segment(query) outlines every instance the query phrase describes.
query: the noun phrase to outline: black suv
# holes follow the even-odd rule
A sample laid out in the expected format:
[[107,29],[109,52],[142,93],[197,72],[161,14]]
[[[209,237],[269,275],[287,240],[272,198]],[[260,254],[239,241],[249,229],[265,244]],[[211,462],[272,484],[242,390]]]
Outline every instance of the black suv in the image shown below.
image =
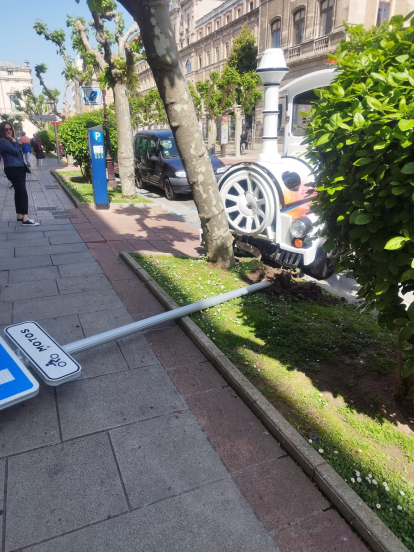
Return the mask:
[[[170,200],[176,199],[176,194],[179,193],[187,194],[192,192],[188,182],[186,173],[173,136],[171,130],[160,130],[158,131],[141,131],[136,134],[134,140],[135,173],[136,185],[138,188],[142,188],[146,182],[164,189],[166,198]],[[218,181],[226,170],[226,166],[220,160],[215,157],[210,155],[210,157],[217,181]]]

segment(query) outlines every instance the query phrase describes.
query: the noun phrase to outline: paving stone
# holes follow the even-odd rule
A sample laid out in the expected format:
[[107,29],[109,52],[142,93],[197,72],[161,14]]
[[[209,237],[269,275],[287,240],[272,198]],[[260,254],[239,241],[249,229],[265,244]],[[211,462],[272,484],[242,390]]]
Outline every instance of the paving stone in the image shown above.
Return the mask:
[[39,281],[7,284],[1,289],[0,299],[3,301],[11,301],[36,298],[58,295],[59,293],[55,280],[46,280],[44,281]]
[[167,369],[176,367],[187,364],[192,364],[205,361],[206,359],[196,346],[189,339],[179,327],[171,327],[164,329],[146,332],[145,336],[162,365]]
[[92,262],[84,262],[68,264],[64,264],[59,266],[59,271],[62,278],[68,277],[85,276],[89,275],[102,273],[103,271],[100,265],[96,261],[92,260]]
[[122,280],[136,278],[136,276],[132,270],[118,257],[114,257],[110,259],[99,260],[99,263],[103,270],[112,283],[117,280]]
[[92,291],[102,289],[112,289],[111,283],[104,274],[94,274],[92,275],[87,275],[62,278],[57,280],[57,284],[60,294],[66,294],[81,292]]
[[110,431],[111,438],[123,480],[132,508],[138,508],[182,493],[221,479],[228,478],[228,472],[206,438],[192,414],[187,411],[140,422]]
[[9,247],[0,248],[0,266],[2,261],[2,260],[6,258],[13,258],[15,255],[15,250],[13,246],[12,247],[8,246]]
[[9,282],[17,284],[24,282],[30,282],[50,280],[53,280],[60,277],[58,267],[54,266],[49,266],[47,267],[32,268],[17,270],[9,270]]
[[[11,227],[7,226],[8,227],[0,227],[0,235],[2,234],[6,235],[7,234],[11,234],[15,233],[15,227]],[[32,229],[33,231],[33,228]]]
[[62,295],[51,297],[46,301],[41,299],[18,301],[14,302],[13,319],[16,322],[33,319],[34,320],[72,314],[78,314],[88,312],[95,312],[112,308],[120,308],[122,303],[114,290],[100,290],[92,292],[78,293],[66,295]]
[[[6,539],[6,552],[41,541],[127,511],[127,505],[107,435],[101,434],[26,453],[9,459],[8,478]],[[26,481],[21,481],[24,473]]]
[[0,456],[2,457],[26,451],[32,449],[60,442],[59,430],[54,393],[53,388],[47,387],[42,387],[36,397],[1,411],[0,422]]
[[72,226],[72,225],[68,220],[62,219],[56,219],[52,220],[42,221],[39,223],[43,226],[55,226],[60,227],[58,226],[63,226],[67,227],[68,226]]
[[[29,238],[18,240],[8,240],[4,242],[0,242],[2,247],[12,247],[12,248],[25,246],[26,247],[31,247],[36,248],[50,245],[49,239],[42,236],[41,234],[36,234],[38,235]],[[26,236],[20,235],[24,238]]]
[[33,547],[29,552],[85,552],[89,551],[110,552],[118,551],[145,552],[279,552],[260,524],[232,481],[221,481],[118,517]]
[[71,236],[75,235],[79,236],[78,232],[74,226],[70,226],[72,227],[57,227],[53,230],[48,230],[44,231],[45,238],[46,237],[50,238],[54,237],[58,238],[62,238],[66,236]]
[[53,265],[73,264],[93,262],[94,259],[88,250],[83,252],[76,253],[56,254],[51,254]]
[[43,267],[52,265],[50,255],[41,255],[34,257],[20,257],[16,258],[2,259],[0,266],[1,270],[25,269],[29,269],[39,267]]
[[36,256],[46,254],[54,255],[59,254],[78,253],[88,251],[87,246],[83,243],[73,243],[57,245],[40,246],[32,247],[16,247],[16,257]]
[[132,323],[134,321],[125,307],[121,307],[121,308],[108,311],[101,311],[98,316],[94,313],[88,313],[80,314],[79,317],[86,337],[87,337]]
[[185,404],[161,366],[157,365],[149,368],[122,372],[69,383],[57,389],[59,409],[63,435],[65,439],[87,434],[176,411],[187,409]]
[[66,234],[64,235],[57,235],[51,236],[48,238],[50,242],[50,244],[54,245],[67,244],[74,243],[83,242],[82,238],[75,232],[68,233],[60,232],[57,234]]
[[139,313],[147,312],[153,315],[165,312],[165,310],[144,284],[134,274],[134,278],[123,280],[117,280],[112,283],[113,287],[115,288],[131,315]]
[[79,319],[77,315],[69,315],[65,316],[61,316],[48,318],[37,320],[37,321],[43,329],[61,345],[63,345],[83,339],[85,337]]
[[194,395],[186,398],[186,402],[195,415],[210,441],[216,449],[229,470],[234,472],[274,458],[277,458],[285,454],[276,441],[267,431],[262,424],[230,387],[223,389],[218,389]]
[[368,552],[367,548],[347,524],[334,509],[330,510],[310,517],[283,529],[272,534],[274,540],[282,552]]
[[105,238],[95,229],[88,229],[86,230],[78,227],[78,231],[82,238],[86,243],[103,242],[105,242]]
[[0,270],[0,285],[2,284],[6,284],[8,283],[9,275],[9,271],[6,271]]
[[173,382],[182,396],[190,396],[195,394],[213,389],[227,386],[227,383],[209,362],[203,362],[168,370],[168,373]]
[[0,302],[0,324],[10,324],[12,321],[12,312],[13,304],[10,302]]
[[119,255],[113,250],[105,243],[88,243],[89,250],[95,259],[99,261],[101,260],[115,258]]
[[[55,226],[51,224],[40,225],[36,227],[31,227],[29,228],[20,226],[16,227],[16,233],[28,232],[33,233],[43,232],[50,231],[54,232],[65,231],[73,229],[72,223],[68,223],[60,225],[59,226]],[[1,233],[1,228],[0,231]]]
[[[234,479],[266,529],[270,532],[309,516],[317,512],[321,512],[329,507],[329,503],[311,481],[290,457],[284,457],[249,468],[233,475]],[[290,500],[285,500],[288,495]]]
[[5,460],[0,460],[0,538],[3,539],[3,521],[4,501],[4,496],[5,474]]
[[125,371],[129,369],[124,357],[117,343],[115,342],[111,342],[95,348],[73,355],[82,368],[82,371],[79,380]]
[[144,336],[140,333],[136,333],[125,338],[118,340],[118,343],[127,362],[130,368],[134,369],[156,364],[158,364],[157,357],[149,346]]

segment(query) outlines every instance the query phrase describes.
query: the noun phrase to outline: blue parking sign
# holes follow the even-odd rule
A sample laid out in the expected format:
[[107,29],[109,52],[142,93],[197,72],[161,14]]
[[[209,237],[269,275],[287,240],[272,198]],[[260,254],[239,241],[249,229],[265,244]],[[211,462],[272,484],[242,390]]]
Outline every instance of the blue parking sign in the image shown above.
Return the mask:
[[0,336],[0,410],[8,407],[33,397],[39,392],[39,384],[4,340]]

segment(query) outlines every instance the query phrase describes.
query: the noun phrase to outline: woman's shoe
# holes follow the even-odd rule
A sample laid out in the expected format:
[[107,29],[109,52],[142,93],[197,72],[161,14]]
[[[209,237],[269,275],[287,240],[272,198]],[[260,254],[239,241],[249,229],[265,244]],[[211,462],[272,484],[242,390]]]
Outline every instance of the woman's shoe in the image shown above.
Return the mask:
[[23,222],[23,218],[17,218],[17,222]]
[[31,219],[27,219],[26,221],[22,221],[22,225],[25,226],[38,226],[39,224],[39,223]]

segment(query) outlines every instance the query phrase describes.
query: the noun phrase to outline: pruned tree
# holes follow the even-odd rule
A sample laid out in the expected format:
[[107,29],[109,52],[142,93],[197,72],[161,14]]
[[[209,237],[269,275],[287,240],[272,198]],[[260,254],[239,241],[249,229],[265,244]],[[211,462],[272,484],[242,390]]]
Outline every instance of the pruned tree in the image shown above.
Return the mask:
[[37,121],[34,118],[35,115],[41,115],[49,113],[50,109],[47,97],[43,94],[35,95],[31,87],[28,87],[20,91],[16,91],[14,94],[16,99],[17,109],[20,112],[25,113],[32,124],[40,130],[46,129],[47,122]]
[[130,98],[130,103],[133,128],[146,127],[150,127],[155,124],[164,123],[168,121],[162,100],[157,89],[153,89],[144,95],[136,98]]
[[257,66],[257,60],[258,48],[256,44],[256,39],[253,33],[251,32],[246,23],[244,23],[238,35],[234,39],[232,48],[227,61],[227,65],[235,69],[240,74],[249,73],[247,72],[255,71]]
[[69,108],[68,104],[65,99],[66,91],[69,83],[66,83],[64,91],[64,111],[62,111],[57,108],[57,104],[59,97],[60,92],[56,89],[49,89],[46,84],[43,76],[47,71],[47,66],[44,64],[37,64],[34,68],[36,76],[39,80],[41,86],[45,95],[49,101],[45,103],[53,104],[52,110],[56,116],[62,119],[62,120],[66,120],[69,116]]
[[215,145],[217,134],[217,118],[222,112],[222,102],[223,98],[222,94],[218,88],[217,83],[219,79],[219,73],[214,71],[209,74],[209,79],[204,81],[198,81],[196,84],[196,89],[200,97],[201,109],[203,116],[209,116],[208,147]]
[[169,11],[169,0],[120,0],[122,4],[138,22],[148,61],[167,114],[169,122],[185,167],[203,229],[209,261],[215,262],[227,266],[234,264],[232,241],[226,217],[211,163],[201,134],[191,96],[183,71],[177,46],[174,38]]
[[[117,7],[116,3],[111,0],[88,0],[88,5],[92,14],[92,19],[89,24],[94,30],[95,36],[98,43],[98,48],[93,48],[89,40],[89,34],[85,22],[82,18],[68,19],[68,25],[72,26],[74,32],[73,36],[77,42],[75,46],[80,43],[88,55],[94,57],[95,63],[100,71],[99,80],[102,87],[107,85],[113,88],[119,145],[118,154],[118,162],[123,196],[131,197],[135,194],[134,161],[132,141],[132,132],[128,93],[129,87],[135,87],[137,79],[135,65],[143,57],[138,32],[138,26],[136,22],[126,31],[124,21],[120,12],[116,11]],[[113,21],[115,25],[115,36],[111,34],[105,26],[105,21]],[[115,43],[117,47],[117,53],[113,52],[112,48]]]
[[[93,71],[93,65],[90,63],[86,63],[83,71],[77,68],[73,59],[73,58],[68,55],[65,43],[66,39],[65,31],[61,29],[60,30],[50,31],[44,22],[38,20],[35,23],[33,28],[39,36],[43,36],[47,41],[51,41],[57,48],[57,52],[63,59],[65,67],[62,73],[65,78],[65,87],[63,97],[63,101],[66,102],[66,92],[71,82],[75,84],[77,91],[75,103],[76,111],[77,115],[82,113],[82,108],[80,92],[80,87],[90,81]],[[68,112],[70,104],[66,103],[65,106],[65,111]]]

